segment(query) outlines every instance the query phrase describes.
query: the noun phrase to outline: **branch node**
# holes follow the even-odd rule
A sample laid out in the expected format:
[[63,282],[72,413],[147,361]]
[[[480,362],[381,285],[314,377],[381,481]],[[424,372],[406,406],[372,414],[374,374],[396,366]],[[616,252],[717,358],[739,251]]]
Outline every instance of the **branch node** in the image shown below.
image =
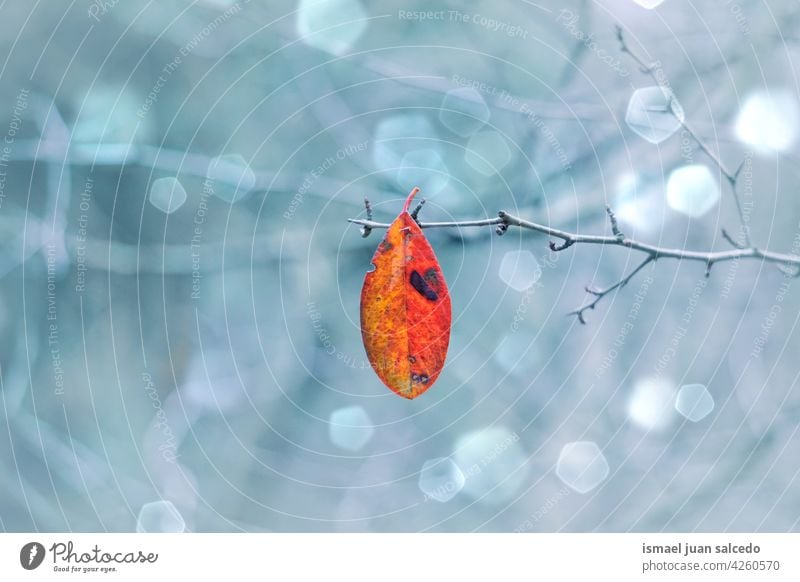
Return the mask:
[[549,241],[549,247],[551,251],[556,252],[562,251],[574,245],[576,241],[573,239],[568,238],[564,240],[562,244],[558,244],[554,241]]
[[503,222],[496,227],[495,231],[498,236],[503,236],[507,232],[509,225],[509,219],[508,215],[504,210],[498,211],[498,216]]
[[745,165],[746,161],[747,160],[742,160],[735,171],[732,176],[732,184],[735,185],[738,180],[739,177],[741,172]]
[[586,325],[586,321],[584,315],[584,311],[592,306],[587,304],[580,307],[565,314],[568,317],[572,316],[576,316],[578,320],[582,325]]
[[653,75],[653,73],[658,66],[658,62],[653,62],[648,65],[642,58],[630,50],[625,39],[622,27],[618,24],[615,25],[617,39],[620,45],[620,51],[629,55],[636,61],[639,66],[640,71],[644,74],[649,75]]
[[[366,215],[366,221],[372,221],[373,217],[371,205],[369,201],[365,196],[364,200]],[[372,228],[366,225],[363,225],[360,230],[362,238],[366,238],[372,233]]]
[[669,100],[667,106],[669,110],[669,111],[674,117],[678,118],[678,116],[676,112],[675,104],[677,101],[674,95],[670,95]]

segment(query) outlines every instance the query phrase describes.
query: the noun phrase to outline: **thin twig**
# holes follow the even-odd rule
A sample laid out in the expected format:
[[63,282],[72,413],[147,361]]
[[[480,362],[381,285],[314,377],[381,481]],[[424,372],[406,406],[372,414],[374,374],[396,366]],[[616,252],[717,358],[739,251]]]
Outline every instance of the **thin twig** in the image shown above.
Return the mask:
[[617,38],[620,44],[620,51],[629,55],[639,66],[642,73],[650,75],[654,70],[656,65],[653,63],[648,64],[636,53],[630,50],[624,37],[624,33],[622,28],[619,24],[615,26]]
[[740,197],[738,191],[738,178],[743,162],[739,167],[735,173],[730,172],[719,157],[703,142],[692,128],[685,122],[676,117],[685,131],[689,134],[698,145],[717,166],[726,179],[732,192],[746,246],[751,246],[752,244]]
[[[752,246],[749,230],[738,191],[738,178],[744,163],[742,163],[735,172],[731,172],[722,160],[719,155],[712,151],[691,126],[685,121],[684,116],[678,114],[674,104],[674,97],[669,102],[668,110],[700,148],[718,168],[729,184],[737,210],[742,232],[744,236],[745,246]],[[638,64],[642,73],[648,75],[657,85],[662,86],[663,82],[658,78],[657,71],[658,63],[647,64],[643,57],[627,45],[622,27],[617,24],[616,29],[616,35],[620,45],[620,51],[628,55]]]
[[585,289],[587,293],[594,296],[593,300],[568,313],[568,315],[575,315],[581,324],[587,324],[584,316],[584,312],[590,309],[594,309],[601,299],[613,291],[623,287],[637,274],[647,265],[656,260],[656,256],[652,255],[648,255],[638,266],[627,275],[617,282],[605,288],[599,288],[588,286]]
[[736,248],[741,249],[746,247],[735,240],[733,238],[727,231],[725,228],[721,228],[721,233],[723,237],[732,247]]

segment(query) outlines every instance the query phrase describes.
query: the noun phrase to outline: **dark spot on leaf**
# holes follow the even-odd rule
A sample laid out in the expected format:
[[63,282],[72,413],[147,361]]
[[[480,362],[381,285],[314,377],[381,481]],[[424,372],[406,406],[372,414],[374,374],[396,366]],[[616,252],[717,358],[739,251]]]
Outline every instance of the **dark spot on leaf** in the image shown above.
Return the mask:
[[384,239],[381,243],[379,248],[380,252],[386,252],[390,251],[393,247],[393,246],[388,240]]
[[409,355],[408,357],[408,361],[411,363],[415,363],[416,361],[416,357],[412,355]]
[[412,373],[411,375],[411,379],[412,383],[418,383],[427,384],[429,381],[429,376],[426,374],[420,374]]
[[424,278],[429,284],[436,285],[438,284],[438,276],[435,268],[429,268],[425,273]]
[[415,290],[428,300],[435,301],[439,298],[436,292],[420,274],[415,270],[413,270],[410,276],[410,283]]

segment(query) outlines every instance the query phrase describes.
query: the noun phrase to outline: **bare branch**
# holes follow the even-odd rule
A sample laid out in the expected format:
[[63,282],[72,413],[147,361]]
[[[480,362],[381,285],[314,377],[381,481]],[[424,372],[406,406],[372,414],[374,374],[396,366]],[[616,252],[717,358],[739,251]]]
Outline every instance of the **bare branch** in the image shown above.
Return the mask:
[[628,282],[646,266],[657,259],[654,255],[649,255],[633,270],[627,275],[612,285],[602,289],[589,286],[585,287],[587,293],[594,296],[593,300],[568,313],[568,315],[575,315],[581,324],[586,324],[584,314],[589,308],[593,310],[600,300],[610,293],[625,286]]
[[[498,218],[444,222],[418,223],[421,228],[460,228],[494,226],[497,234],[502,236],[512,226],[541,233],[560,240],[561,244],[550,240],[549,247],[554,252],[562,251],[578,243],[625,247],[642,253],[646,256],[639,265],[617,282],[605,288],[586,286],[586,291],[594,298],[571,312],[582,324],[586,324],[585,311],[594,308],[607,295],[623,287],[645,267],[659,259],[666,258],[701,262],[705,264],[705,276],[709,276],[714,265],[721,262],[743,259],[753,259],[773,263],[787,276],[800,277],[800,256],[763,250],[756,247],[751,243],[749,231],[737,187],[739,178],[744,162],[732,173],[717,154],[713,152],[676,110],[676,100],[670,100],[667,109],[717,167],[727,180],[737,207],[745,244],[735,241],[726,230],[722,229],[722,236],[734,249],[723,251],[696,251],[677,248],[663,248],[627,237],[621,230],[613,210],[607,206],[606,210],[613,235],[589,235],[569,232],[529,221],[503,211],[498,212]],[[622,28],[617,25],[616,32],[621,52],[629,55],[639,66],[642,72],[651,77],[656,84],[660,86],[664,83],[659,78],[659,62],[649,63],[637,52],[631,49],[626,42]],[[390,224],[375,222],[368,216],[367,220],[349,218],[349,222],[360,225],[365,229],[388,228]],[[421,204],[414,210],[414,218],[419,210]]]
[[[646,255],[644,261],[625,278],[605,289],[596,289],[588,286],[586,291],[594,295],[596,299],[569,313],[577,316],[581,323],[585,323],[584,313],[589,309],[593,309],[602,298],[625,285],[646,265],[658,259],[664,258],[702,262],[706,267],[706,276],[710,276],[711,268],[717,263],[740,259],[755,259],[774,263],[787,274],[800,273],[800,256],[735,245],[734,250],[722,251],[696,251],[677,248],[665,248],[638,241],[627,237],[619,230],[613,210],[607,208],[614,235],[589,235],[573,233],[532,222],[510,214],[504,211],[500,211],[497,218],[444,222],[419,223],[421,228],[464,228],[490,226],[496,226],[497,234],[503,234],[512,226],[541,233],[562,240],[561,245],[551,240],[548,247],[555,252],[564,250],[578,243],[618,246],[641,252]],[[390,224],[351,218],[349,222],[371,229],[389,228]],[[722,235],[732,242],[726,232]]]
[[[747,247],[724,251],[695,251],[686,249],[661,247],[623,236],[611,235],[592,235],[573,233],[529,221],[501,210],[497,218],[443,222],[420,223],[420,228],[463,228],[489,226],[517,227],[537,232],[560,239],[566,244],[565,249],[577,243],[619,246],[642,252],[657,259],[664,258],[716,263],[745,258],[762,260],[781,265],[800,268],[800,256],[763,250],[755,247]],[[389,223],[384,223],[350,218],[349,222],[374,229],[384,229],[389,227]]]

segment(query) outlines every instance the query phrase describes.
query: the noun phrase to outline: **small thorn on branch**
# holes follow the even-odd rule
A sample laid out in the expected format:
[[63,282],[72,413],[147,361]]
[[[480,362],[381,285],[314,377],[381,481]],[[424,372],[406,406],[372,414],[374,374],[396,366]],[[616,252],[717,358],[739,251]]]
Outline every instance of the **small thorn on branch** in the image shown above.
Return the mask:
[[612,232],[619,240],[623,240],[625,237],[619,228],[618,222],[614,212],[610,206],[606,204],[606,211],[612,228]]
[[[373,219],[372,208],[368,198],[364,197],[364,201],[366,213],[366,221],[372,221]],[[360,230],[362,238],[368,237],[372,231],[372,228],[366,225],[363,225]]]
[[722,228],[721,233],[724,239],[732,246],[737,249],[744,249],[745,247],[741,244],[734,240],[732,236],[729,234],[725,228]]
[[421,199],[409,215],[419,224],[418,215],[419,213],[426,201],[426,199]]

